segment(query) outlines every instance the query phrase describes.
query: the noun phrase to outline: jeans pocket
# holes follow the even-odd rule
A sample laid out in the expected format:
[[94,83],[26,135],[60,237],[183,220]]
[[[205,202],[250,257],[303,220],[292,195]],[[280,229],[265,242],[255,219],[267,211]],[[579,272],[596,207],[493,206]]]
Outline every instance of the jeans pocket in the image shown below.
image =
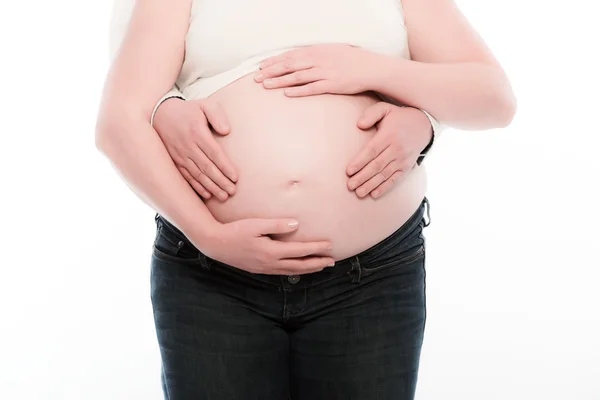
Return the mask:
[[167,262],[189,265],[203,265],[201,254],[191,243],[182,232],[176,228],[169,225],[160,217],[156,219],[157,227],[156,236],[153,245],[153,250],[152,254],[156,259]]
[[391,268],[406,267],[423,260],[425,255],[425,238],[423,233],[425,222],[423,216],[423,209],[421,208],[400,228],[393,234],[378,244],[367,254],[362,257],[358,256],[362,272],[368,274]]
[[383,257],[379,260],[375,260],[371,262],[361,262],[361,268],[364,274],[369,274],[391,268],[398,268],[407,267],[415,263],[423,261],[425,256],[425,245],[423,240],[423,242],[392,255]]

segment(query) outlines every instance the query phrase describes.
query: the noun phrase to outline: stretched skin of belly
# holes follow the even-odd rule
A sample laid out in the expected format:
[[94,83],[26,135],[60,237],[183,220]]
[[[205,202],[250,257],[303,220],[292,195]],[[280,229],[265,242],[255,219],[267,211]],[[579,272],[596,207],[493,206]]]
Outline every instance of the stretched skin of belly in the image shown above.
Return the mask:
[[279,240],[293,241],[332,240],[333,248],[329,255],[338,260],[352,256],[378,243],[399,228],[416,210],[424,196],[426,182],[423,168],[414,168],[408,176],[379,199],[368,197],[360,199],[347,186],[346,167],[374,134],[374,130],[364,131],[357,128],[357,121],[367,107],[379,101],[374,97],[366,94],[353,96],[325,95],[300,98],[288,98],[279,90],[267,90],[253,80],[250,74],[221,89],[209,97],[219,102],[225,111],[231,126],[231,133],[224,137],[217,136],[218,141],[240,172],[235,194],[223,203],[213,197],[205,203],[216,219],[224,223],[246,218],[296,218],[300,226],[293,234],[278,236]]

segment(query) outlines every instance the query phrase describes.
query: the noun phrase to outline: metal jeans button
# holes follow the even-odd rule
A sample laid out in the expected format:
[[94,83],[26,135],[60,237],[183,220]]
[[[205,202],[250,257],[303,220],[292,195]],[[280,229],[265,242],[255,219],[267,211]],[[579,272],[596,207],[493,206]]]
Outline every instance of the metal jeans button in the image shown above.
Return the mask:
[[292,276],[288,276],[288,279],[287,277],[289,283],[294,284],[298,283],[300,280],[300,276],[296,275],[290,275]]

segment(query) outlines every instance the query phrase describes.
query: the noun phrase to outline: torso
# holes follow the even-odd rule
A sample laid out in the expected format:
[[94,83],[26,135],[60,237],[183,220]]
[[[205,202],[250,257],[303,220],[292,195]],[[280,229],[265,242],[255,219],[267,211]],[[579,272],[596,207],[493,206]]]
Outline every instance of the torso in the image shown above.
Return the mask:
[[307,0],[300,2],[285,0],[194,0],[186,44],[186,58],[177,83],[188,99],[211,97],[221,103],[227,114],[232,130],[228,136],[218,138],[226,153],[236,165],[240,174],[236,194],[223,203],[213,198],[205,203],[218,220],[225,222],[252,217],[273,217],[296,218],[301,224],[294,234],[279,239],[303,241],[329,239],[334,243],[333,257],[339,260],[360,252],[376,244],[401,226],[419,206],[425,192],[425,174],[420,168],[413,170],[380,199],[360,198],[346,188],[348,178],[345,173],[347,165],[375,133],[362,131],[355,125],[363,111],[378,100],[368,95],[347,96],[327,95],[293,99],[285,97],[281,91],[266,91],[251,78],[262,59],[293,48],[324,43],[344,43],[391,56],[410,58],[401,0]]
[[238,168],[240,174],[236,194],[224,202],[214,199],[205,202],[218,221],[226,222],[249,217],[297,218],[300,223],[299,229],[293,234],[279,239],[304,241],[326,239],[332,240],[334,245],[331,255],[338,260],[354,255],[376,244],[401,226],[419,206],[425,192],[425,174],[421,168],[412,169],[404,181],[394,184],[394,188],[376,201],[370,197],[360,199],[346,187],[348,178],[345,172],[348,164],[373,135],[373,131],[361,131],[356,124],[364,109],[379,101],[371,95],[344,96],[328,95],[300,98],[286,98],[281,91],[267,91],[249,75],[216,92],[211,97],[223,106],[231,125],[231,134],[218,138],[226,153]]

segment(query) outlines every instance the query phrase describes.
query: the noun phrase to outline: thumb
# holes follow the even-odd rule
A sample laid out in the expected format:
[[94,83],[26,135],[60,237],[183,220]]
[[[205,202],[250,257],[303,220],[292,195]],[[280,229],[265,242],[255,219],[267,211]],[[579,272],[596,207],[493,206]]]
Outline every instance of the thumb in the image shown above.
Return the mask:
[[201,109],[204,113],[208,122],[212,127],[214,131],[223,136],[229,134],[230,130],[230,127],[224,110],[220,104],[216,102],[212,101],[205,101],[200,103],[199,103]]
[[367,108],[359,119],[357,124],[359,128],[365,130],[370,128],[380,121],[388,114],[389,110],[389,104],[385,102],[379,102]]
[[261,235],[282,234],[294,232],[298,227],[298,221],[291,219],[252,219],[251,221],[252,225],[256,228],[257,233]]

